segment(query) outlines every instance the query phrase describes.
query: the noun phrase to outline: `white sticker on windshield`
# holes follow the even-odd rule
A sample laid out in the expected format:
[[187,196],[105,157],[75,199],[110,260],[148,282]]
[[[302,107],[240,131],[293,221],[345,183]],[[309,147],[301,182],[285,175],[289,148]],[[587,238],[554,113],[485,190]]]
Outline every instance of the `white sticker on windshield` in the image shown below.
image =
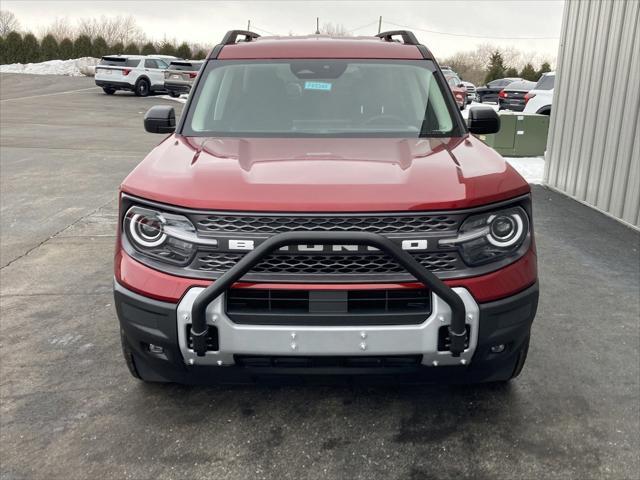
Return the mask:
[[306,81],[304,85],[304,89],[307,90],[312,90],[331,91],[332,88],[332,84],[327,82]]

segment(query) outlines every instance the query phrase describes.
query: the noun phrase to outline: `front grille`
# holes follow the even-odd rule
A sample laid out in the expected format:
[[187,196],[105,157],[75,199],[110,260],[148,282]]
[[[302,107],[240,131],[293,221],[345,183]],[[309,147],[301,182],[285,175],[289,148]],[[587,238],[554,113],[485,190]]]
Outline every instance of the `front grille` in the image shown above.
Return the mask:
[[[215,278],[232,268],[247,252],[226,248],[227,240],[238,240],[253,241],[256,245],[273,235],[291,232],[366,232],[384,235],[399,242],[405,239],[427,238],[431,247],[429,251],[414,251],[410,252],[424,267],[435,273],[452,276],[466,268],[456,249],[434,250],[438,239],[455,236],[466,215],[462,213],[418,213],[354,214],[296,214],[200,212],[187,214],[202,237],[222,239],[219,249],[203,248],[196,252],[186,270],[199,277]],[[280,250],[265,258],[242,278],[247,281],[314,282],[380,282],[415,281],[413,277],[393,259],[378,251],[366,250],[320,251]]]
[[244,367],[261,368],[364,368],[412,368],[414,369],[420,365],[422,361],[422,355],[365,356],[263,356],[235,355],[234,360],[237,365]]
[[228,290],[226,298],[226,312],[229,318],[236,323],[249,324],[291,325],[375,325],[418,324],[424,322],[431,312],[431,297],[428,291],[424,289],[331,290],[303,290],[253,289],[241,288]]
[[443,214],[433,215],[382,215],[304,216],[288,215],[284,216],[270,215],[193,215],[192,219],[199,230],[206,234],[217,233],[239,233],[272,234],[297,231],[367,232],[382,234],[390,234],[456,231],[460,221],[460,216]]
[[[367,275],[403,273],[407,271],[391,258],[383,254],[325,255],[299,254],[290,254],[276,253],[267,257],[252,269],[252,273],[267,274],[322,275]],[[198,253],[192,267],[201,271],[226,271],[237,263],[245,254],[209,252],[202,251]],[[459,255],[454,251],[449,252],[419,253],[413,255],[424,267],[434,272],[444,272],[464,268]]]

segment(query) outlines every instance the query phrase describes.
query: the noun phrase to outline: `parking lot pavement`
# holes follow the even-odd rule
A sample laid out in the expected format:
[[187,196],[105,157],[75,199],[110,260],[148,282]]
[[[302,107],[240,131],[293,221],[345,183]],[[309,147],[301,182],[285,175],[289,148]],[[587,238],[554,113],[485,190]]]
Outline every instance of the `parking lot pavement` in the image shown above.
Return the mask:
[[[6,82],[12,82],[11,95],[22,98],[38,92],[38,82],[57,82],[56,92],[75,92],[1,102],[2,231],[0,389],[0,479],[168,478],[290,479],[591,478],[636,479],[639,463],[640,235],[611,219],[543,187],[533,188],[542,295],[525,372],[509,387],[379,386],[256,386],[201,388],[141,384],[130,377],[121,359],[118,332],[111,291],[117,184],[161,137],[143,133],[141,115],[150,105],[167,101],[122,95],[108,97],[92,87],[90,79],[28,77],[8,79],[2,74],[3,96]],[[21,83],[30,91],[19,92]]]

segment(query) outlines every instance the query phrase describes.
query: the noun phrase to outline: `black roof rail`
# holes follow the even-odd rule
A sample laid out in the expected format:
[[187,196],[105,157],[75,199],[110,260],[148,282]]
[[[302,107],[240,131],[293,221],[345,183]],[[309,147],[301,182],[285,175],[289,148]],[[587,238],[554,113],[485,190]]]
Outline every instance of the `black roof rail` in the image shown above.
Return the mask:
[[222,40],[220,44],[223,45],[228,45],[237,43],[238,37],[246,37],[241,41],[248,42],[254,40],[261,36],[257,33],[246,30],[229,30],[225,35]]
[[413,32],[406,30],[396,30],[392,31],[381,32],[375,36],[378,37],[385,41],[392,42],[394,36],[401,36],[404,44],[411,45],[419,45],[419,43]]
[[393,37],[396,36],[401,36],[404,44],[416,46],[422,55],[424,59],[429,60],[435,60],[432,54],[426,46],[420,44],[413,32],[406,30],[394,30],[396,31],[391,31],[381,32],[375,36],[379,38],[386,42],[394,42]]

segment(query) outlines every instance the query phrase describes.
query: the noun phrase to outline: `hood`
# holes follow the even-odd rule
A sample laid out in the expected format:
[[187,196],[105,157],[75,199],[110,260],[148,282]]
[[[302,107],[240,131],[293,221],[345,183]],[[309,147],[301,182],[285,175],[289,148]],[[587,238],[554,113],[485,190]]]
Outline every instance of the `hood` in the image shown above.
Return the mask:
[[464,208],[495,202],[527,193],[530,187],[497,153],[472,136],[461,138],[397,139],[383,138],[368,139],[340,138],[208,138],[171,135],[151,152],[122,183],[122,192],[163,203],[195,209],[249,211],[343,212],[429,210]]

